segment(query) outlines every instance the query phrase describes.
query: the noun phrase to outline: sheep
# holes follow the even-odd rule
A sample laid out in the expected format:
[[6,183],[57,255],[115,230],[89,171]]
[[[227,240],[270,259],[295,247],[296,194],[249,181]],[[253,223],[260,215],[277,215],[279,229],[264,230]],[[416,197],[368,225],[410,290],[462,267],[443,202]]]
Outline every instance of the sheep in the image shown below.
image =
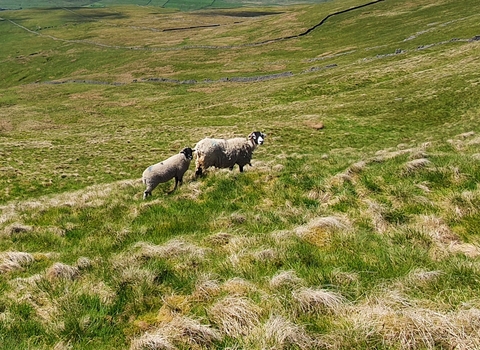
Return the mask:
[[212,166],[219,168],[228,168],[232,171],[235,164],[238,164],[240,172],[242,172],[245,165],[250,165],[253,152],[257,146],[263,144],[266,135],[264,133],[256,131],[251,133],[247,139],[243,138],[221,139],[205,138],[199,141],[194,148],[196,152],[196,169],[195,173],[196,177],[201,176],[204,170]]
[[175,191],[179,183],[182,184],[184,173],[188,170],[190,163],[193,158],[193,151],[190,147],[185,148],[179,153],[161,162],[150,166],[143,172],[142,179],[143,184],[147,186],[143,196],[144,199],[152,195],[151,192],[157,187],[159,183],[163,183],[175,178],[175,186],[171,192]]

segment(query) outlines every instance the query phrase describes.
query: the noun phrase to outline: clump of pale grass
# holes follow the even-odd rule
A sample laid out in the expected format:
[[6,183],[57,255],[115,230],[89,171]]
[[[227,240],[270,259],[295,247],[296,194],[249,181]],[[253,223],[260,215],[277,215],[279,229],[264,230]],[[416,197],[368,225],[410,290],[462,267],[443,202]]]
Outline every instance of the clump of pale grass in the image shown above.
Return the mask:
[[471,137],[475,135],[475,132],[473,131],[468,131],[470,132],[466,132],[461,134],[456,135],[455,137],[464,139],[467,138]]
[[437,279],[442,275],[444,274],[444,272],[439,270],[431,271],[427,271],[423,269],[415,269],[409,273],[407,277],[407,281],[415,285],[424,285],[436,280]]
[[231,295],[239,296],[248,294],[249,293],[256,290],[256,288],[254,284],[246,280],[239,277],[234,277],[234,278],[227,280],[222,286],[222,290],[223,290],[227,292]]
[[445,313],[416,306],[413,302],[403,298],[396,300],[386,296],[386,298],[376,298],[368,300],[365,304],[348,308],[345,313],[347,320],[351,321],[355,331],[359,331],[367,336],[379,336],[382,340],[384,346],[403,349],[434,349],[438,348],[475,349],[480,346],[479,328],[480,322],[480,313],[478,309]]
[[215,341],[221,340],[221,336],[219,332],[211,327],[191,318],[177,315],[169,322],[163,325],[162,326],[160,332],[175,342],[180,342],[190,346],[196,346],[211,347]]
[[265,324],[259,327],[250,335],[249,344],[256,348],[267,349],[289,349],[293,348],[306,349],[310,349],[315,347],[315,343],[302,327],[283,317],[284,316],[271,315]]
[[79,257],[77,260],[76,265],[79,270],[80,268],[80,270],[89,268],[91,265],[92,264],[90,259],[86,257]]
[[139,254],[144,257],[150,258],[154,257],[165,258],[175,258],[187,256],[194,258],[203,258],[206,253],[206,248],[201,248],[195,245],[179,239],[172,239],[164,245],[155,245],[144,242],[139,242],[135,244],[134,248],[139,248]]
[[325,312],[336,313],[343,307],[346,302],[346,300],[341,294],[323,289],[303,288],[292,292],[293,300],[296,302],[298,311],[305,313],[318,313]]
[[204,275],[199,278],[196,283],[194,292],[193,293],[193,297],[197,300],[208,300],[218,295],[221,291],[221,287],[219,281],[215,279],[208,275]]
[[211,235],[206,238],[206,241],[216,246],[223,246],[228,244],[234,236],[228,233],[221,232],[216,234]]
[[459,240],[457,236],[443,220],[442,218],[437,217],[433,215],[418,215],[415,222],[412,227],[420,232],[425,234],[431,238],[436,244],[448,245]]
[[6,252],[0,254],[0,273],[4,273],[9,272],[15,270],[20,270],[25,266],[33,262],[35,259],[33,255],[29,253],[21,252]]
[[468,215],[474,215],[479,212],[479,208],[478,203],[480,203],[480,192],[479,188],[472,191],[464,191],[459,194],[454,192],[447,200],[447,208],[453,213],[456,218],[462,218]]
[[30,232],[34,229],[33,228],[32,226],[22,224],[22,223],[17,222],[9,225],[4,228],[4,233],[6,236],[10,236],[18,234],[22,234],[25,233]]
[[407,162],[406,164],[405,162],[404,170],[406,174],[410,174],[417,170],[422,169],[426,167],[431,164],[431,161],[425,158],[418,158],[420,159],[415,159]]
[[146,333],[138,338],[132,341],[130,349],[133,350],[173,350],[178,349],[172,345],[168,339],[162,334],[150,333]]
[[322,246],[329,244],[331,238],[331,234],[335,232],[348,232],[351,230],[351,226],[347,219],[337,217],[333,216],[327,217],[318,217],[313,219],[306,224],[298,227],[294,230],[297,236],[310,242],[315,245]]
[[121,281],[130,283],[141,282],[153,283],[156,276],[154,272],[149,270],[140,268],[137,266],[128,266],[121,270],[120,277]]
[[259,319],[261,314],[262,309],[245,297],[234,297],[228,296],[219,301],[209,308],[208,313],[210,318],[219,328],[222,332],[231,337],[236,337],[248,335],[259,323]]
[[355,174],[359,173],[364,170],[368,163],[367,162],[362,160],[351,165],[347,170],[347,174]]
[[207,325],[202,324],[197,320],[183,316],[176,315],[166,322],[162,322],[162,324],[154,330],[146,333],[132,342],[131,349],[178,349],[174,344],[178,343],[191,348],[205,347],[210,348],[217,341],[221,340],[221,336],[219,332]]
[[448,250],[453,253],[461,253],[468,257],[473,258],[480,256],[480,247],[477,246],[472,244],[466,243],[461,243],[453,242],[448,246]]
[[271,289],[277,289],[283,287],[290,287],[290,288],[299,286],[304,284],[304,280],[300,278],[297,276],[295,271],[293,270],[290,270],[286,271],[281,271],[272,277],[269,284]]
[[359,280],[359,276],[358,273],[354,272],[349,272],[341,271],[337,269],[336,269],[332,271],[332,279],[337,283],[341,285],[346,285],[357,282]]
[[279,252],[274,249],[268,248],[266,249],[260,250],[253,253],[253,257],[255,261],[262,262],[275,262],[280,261],[281,258]]
[[46,277],[50,280],[62,279],[67,280],[73,280],[79,277],[80,276],[80,272],[78,268],[76,267],[61,263],[57,262],[52,265],[46,272]]

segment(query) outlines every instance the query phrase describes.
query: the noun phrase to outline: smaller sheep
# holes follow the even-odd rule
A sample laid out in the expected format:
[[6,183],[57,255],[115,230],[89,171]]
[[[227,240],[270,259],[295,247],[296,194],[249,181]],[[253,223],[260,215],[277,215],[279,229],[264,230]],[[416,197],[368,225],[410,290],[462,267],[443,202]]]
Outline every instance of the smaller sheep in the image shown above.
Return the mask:
[[187,147],[185,148],[179,153],[161,162],[148,167],[143,173],[142,177],[142,181],[146,186],[143,198],[145,199],[153,194],[150,193],[157,187],[159,183],[163,183],[175,178],[175,186],[171,192],[175,191],[179,183],[182,184],[184,174],[188,169],[193,156],[192,149]]
[[257,131],[250,134],[247,139],[243,138],[222,139],[204,138],[197,143],[194,149],[197,153],[196,160],[196,176],[201,176],[204,170],[212,166],[219,168],[228,168],[232,171],[235,164],[238,164],[240,172],[242,172],[245,165],[250,165],[253,152],[257,146],[263,144],[266,134]]

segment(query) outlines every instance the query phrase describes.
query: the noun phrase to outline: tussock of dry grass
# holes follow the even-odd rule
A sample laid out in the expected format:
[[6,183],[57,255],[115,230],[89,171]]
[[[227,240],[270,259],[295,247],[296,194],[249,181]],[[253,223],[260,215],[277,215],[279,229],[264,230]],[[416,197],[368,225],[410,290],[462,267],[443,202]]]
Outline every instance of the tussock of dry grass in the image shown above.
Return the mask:
[[416,217],[416,221],[413,226],[416,229],[420,232],[425,234],[438,244],[448,245],[454,242],[458,242],[459,238],[450,228],[444,221],[442,218],[432,215],[421,215]]
[[57,262],[52,265],[46,272],[46,277],[50,280],[64,279],[65,280],[72,280],[77,279],[80,275],[80,270],[76,267],[61,263]]
[[12,201],[0,207],[2,213],[0,217],[0,224],[5,222],[14,220],[21,216],[24,212],[37,209],[41,209],[45,210],[51,208],[56,208],[64,206],[78,208],[97,207],[103,205],[105,202],[104,198],[111,196],[114,191],[119,187],[126,186],[134,186],[138,180],[123,180],[112,183],[99,185],[94,185],[81,190],[70,192],[57,194],[53,196],[42,196],[34,200],[18,201]]
[[15,235],[16,234],[20,234],[28,232],[32,232],[33,228],[32,226],[22,224],[17,222],[18,223],[15,223],[11,224],[4,228],[4,234],[7,236]]
[[189,346],[197,346],[210,347],[215,341],[219,341],[221,337],[220,333],[216,330],[207,325],[202,324],[197,320],[183,316],[177,316],[172,319],[172,321],[162,326],[162,327],[159,331],[175,342],[179,342]]
[[225,334],[232,337],[236,337],[248,335],[259,323],[259,319],[262,309],[245,297],[234,297],[228,296],[219,301],[209,308],[208,313],[210,318],[220,329]]
[[361,305],[346,309],[346,318],[353,321],[354,329],[364,334],[379,335],[385,346],[403,349],[434,349],[438,348],[473,349],[480,347],[480,341],[478,327],[480,320],[479,310],[475,308],[449,312],[443,312],[420,307],[408,299],[395,297],[391,299],[388,295],[383,298],[375,298]]
[[377,232],[382,233],[386,232],[389,226],[388,222],[384,219],[384,214],[386,210],[385,206],[371,199],[367,199],[363,201],[368,207],[364,212],[369,216],[374,228]]
[[410,174],[415,171],[419,169],[425,168],[431,164],[430,160],[429,160],[425,158],[418,158],[420,159],[415,159],[410,161],[405,164],[405,172],[408,174]]
[[0,273],[4,273],[16,270],[20,270],[25,266],[31,263],[35,260],[33,255],[29,253],[21,252],[5,252],[0,254]]
[[219,281],[208,275],[200,276],[200,277],[197,281],[193,294],[193,298],[199,301],[209,300],[217,296],[221,291],[221,286]]
[[130,349],[133,350],[174,350],[177,348],[168,341],[166,337],[161,334],[151,333],[147,333],[139,338],[134,340],[131,345]]
[[360,161],[355,163],[351,165],[347,171],[347,173],[352,174],[361,173],[359,172],[363,171],[368,164],[368,162],[363,160]]
[[343,306],[346,302],[346,299],[341,294],[323,289],[301,288],[292,292],[292,296],[297,305],[298,311],[306,313],[319,313],[326,312],[337,313]]
[[270,288],[275,289],[277,289],[283,287],[289,287],[291,288],[303,285],[305,283],[303,279],[299,278],[294,270],[289,270],[287,271],[281,271],[274,275],[269,282]]
[[153,283],[155,276],[155,272],[145,269],[143,269],[133,265],[134,266],[127,266],[121,269],[120,278],[122,282],[131,282],[129,283],[142,282]]
[[313,244],[319,246],[323,246],[329,244],[330,240],[330,235],[335,232],[347,232],[351,231],[351,225],[347,219],[333,216],[327,217],[318,217],[311,220],[305,225],[297,227],[295,230],[296,235],[301,238],[306,240]]
[[470,258],[476,258],[480,256],[480,247],[477,246],[473,244],[464,243],[460,243],[452,242],[454,243],[450,244],[448,248],[451,253],[461,253]]
[[359,281],[359,274],[355,272],[349,272],[341,271],[335,268],[332,272],[332,279],[337,283],[340,285],[347,285]]
[[440,277],[443,273],[443,272],[438,270],[432,271],[428,271],[421,269],[417,269],[412,271],[411,271],[407,277],[407,280],[415,285],[423,284],[427,284],[435,280]]
[[290,349],[294,347],[301,349],[314,349],[316,344],[315,343],[302,326],[296,324],[282,316],[276,315],[271,315],[265,324],[264,324],[253,332],[249,337],[252,347],[264,349]]
[[226,245],[231,241],[234,236],[231,234],[223,232],[222,232],[208,236],[205,240],[209,243],[215,246],[222,246]]
[[453,215],[455,217],[460,219],[468,215],[474,215],[479,212],[480,194],[480,189],[477,185],[477,189],[470,191],[464,191],[460,194],[456,193],[453,194],[446,199],[445,204],[446,209],[450,211]]
[[178,239],[173,239],[164,245],[153,245],[148,243],[142,242],[137,243],[134,248],[139,248],[139,254],[144,257],[176,258],[184,256],[189,256],[193,258],[203,259],[208,249],[202,248],[182,240]]
[[252,283],[246,280],[239,277],[234,277],[234,278],[227,280],[222,286],[222,290],[223,290],[229,293],[229,295],[239,296],[246,295],[249,293],[257,290],[256,286]]

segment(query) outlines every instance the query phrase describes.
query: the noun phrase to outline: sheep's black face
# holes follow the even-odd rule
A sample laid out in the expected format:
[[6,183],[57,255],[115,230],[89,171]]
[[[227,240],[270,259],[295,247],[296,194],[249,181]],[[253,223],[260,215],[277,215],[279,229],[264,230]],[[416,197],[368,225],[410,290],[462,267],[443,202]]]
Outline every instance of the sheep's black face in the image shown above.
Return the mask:
[[185,148],[179,153],[183,153],[184,154],[186,158],[190,160],[193,159],[193,152],[191,148]]
[[260,132],[256,131],[258,132],[253,132],[249,135],[249,139],[251,139],[258,145],[262,145],[266,136],[264,133]]

